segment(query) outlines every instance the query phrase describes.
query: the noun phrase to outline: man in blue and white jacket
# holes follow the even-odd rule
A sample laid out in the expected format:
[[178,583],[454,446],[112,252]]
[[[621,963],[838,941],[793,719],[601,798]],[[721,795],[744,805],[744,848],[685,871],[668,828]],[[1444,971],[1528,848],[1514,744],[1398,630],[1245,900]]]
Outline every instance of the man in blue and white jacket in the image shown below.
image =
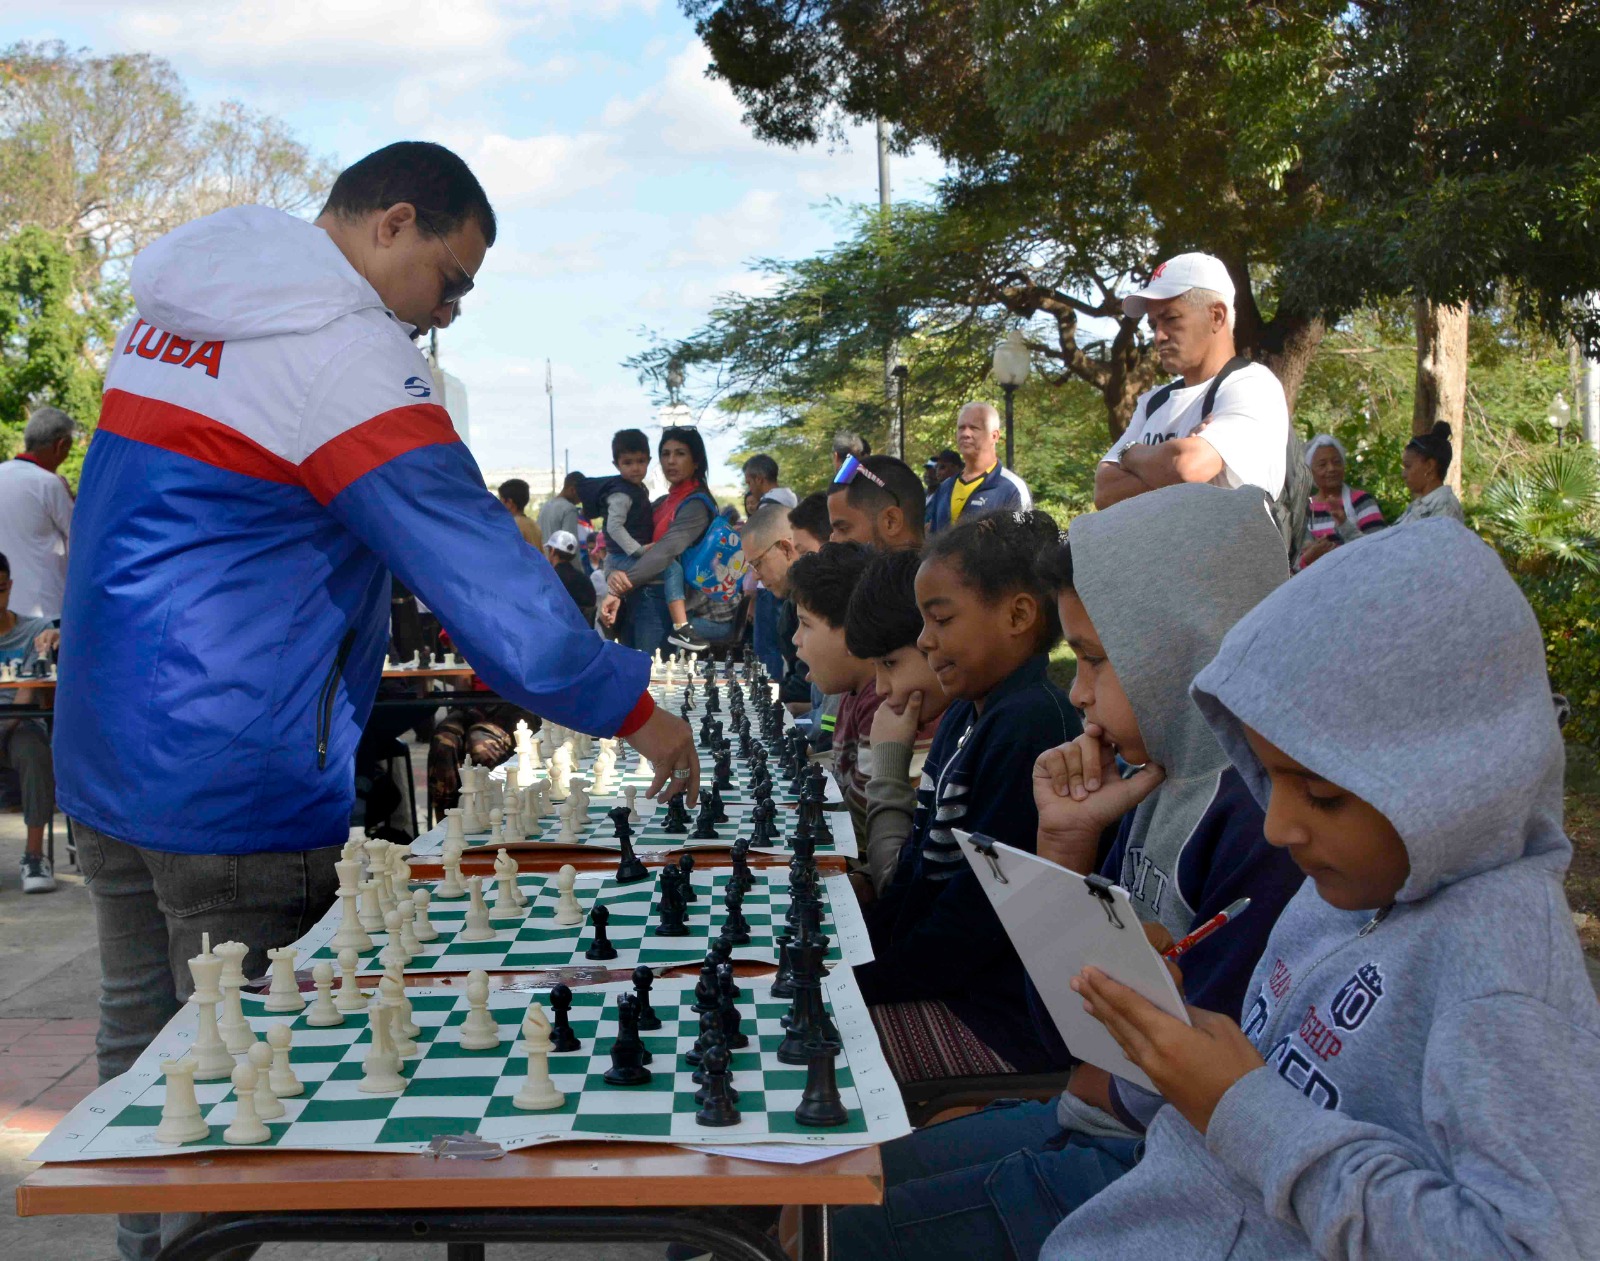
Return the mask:
[[252,976],[266,947],[288,943],[321,915],[333,894],[332,864],[352,813],[354,751],[374,700],[386,641],[390,571],[426,601],[483,678],[504,698],[569,727],[628,738],[677,789],[698,787],[689,728],[650,702],[647,658],[593,636],[542,555],[525,545],[454,430],[414,337],[452,322],[495,235],[495,216],[480,185],[458,156],[434,144],[400,143],[374,153],[342,173],[315,224],[260,206],[224,210],[169,233],[136,258],[131,277],[137,315],[113,345],[99,425],[83,469],[66,594],[55,741],[60,803],[73,820],[101,934],[104,980],[99,1051],[102,1076],[120,1073],[177,1008],[201,934],[247,942]]
[[968,402],[957,415],[957,447],[963,466],[955,477],[947,478],[928,500],[925,511],[926,533],[930,536],[943,532],[966,516],[975,517],[995,512],[1031,510],[1033,503],[1030,490],[1020,475],[1005,467],[998,456],[998,439],[1001,421],[998,410],[987,402]]

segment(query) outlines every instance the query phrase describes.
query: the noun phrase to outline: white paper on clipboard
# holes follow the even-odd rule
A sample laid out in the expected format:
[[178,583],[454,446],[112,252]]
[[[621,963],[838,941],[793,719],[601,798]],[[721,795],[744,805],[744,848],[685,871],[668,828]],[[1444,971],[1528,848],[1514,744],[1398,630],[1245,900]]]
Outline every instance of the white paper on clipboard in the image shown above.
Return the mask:
[[1157,1089],[1144,1072],[1129,1062],[1106,1029],[1083,1009],[1083,999],[1071,990],[1070,981],[1086,966],[1095,966],[1170,1014],[1189,1024],[1185,1006],[1160,955],[1150,944],[1123,889],[1107,885],[1110,903],[1094,891],[1083,876],[1022,850],[981,838],[984,845],[992,848],[992,858],[973,843],[972,833],[953,831],[963,855],[996,912],[1065,1043],[1076,1057],[1152,1091]]

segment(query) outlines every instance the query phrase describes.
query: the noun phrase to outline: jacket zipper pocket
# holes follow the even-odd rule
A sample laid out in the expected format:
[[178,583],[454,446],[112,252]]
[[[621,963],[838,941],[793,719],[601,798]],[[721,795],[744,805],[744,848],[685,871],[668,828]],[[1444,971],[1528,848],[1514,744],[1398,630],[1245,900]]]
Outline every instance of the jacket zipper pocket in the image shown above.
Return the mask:
[[341,642],[335,659],[320,692],[318,706],[317,751],[319,769],[326,769],[327,749],[330,737],[332,709],[342,669],[354,644],[355,630],[347,631]]

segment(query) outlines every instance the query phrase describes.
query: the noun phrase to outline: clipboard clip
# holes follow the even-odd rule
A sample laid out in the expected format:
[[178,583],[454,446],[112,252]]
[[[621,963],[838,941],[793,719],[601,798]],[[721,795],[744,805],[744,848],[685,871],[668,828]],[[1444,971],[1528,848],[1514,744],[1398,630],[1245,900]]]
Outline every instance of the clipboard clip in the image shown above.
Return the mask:
[[1009,884],[1009,880],[1002,871],[999,862],[997,853],[994,847],[995,843],[993,839],[979,834],[971,834],[968,838],[976,851],[987,859],[996,883]]
[[1111,890],[1115,887],[1110,880],[1097,874],[1090,874],[1085,877],[1086,891],[1094,898],[1104,911],[1109,921],[1119,929],[1126,929],[1117,911],[1115,900]]

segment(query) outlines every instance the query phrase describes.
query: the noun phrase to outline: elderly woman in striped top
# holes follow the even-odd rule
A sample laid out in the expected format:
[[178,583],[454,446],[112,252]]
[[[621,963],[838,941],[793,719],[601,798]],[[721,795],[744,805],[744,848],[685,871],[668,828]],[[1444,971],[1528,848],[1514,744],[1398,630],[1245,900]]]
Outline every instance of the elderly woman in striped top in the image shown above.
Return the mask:
[[1378,502],[1368,492],[1345,485],[1345,453],[1341,443],[1330,434],[1319,434],[1306,445],[1304,458],[1311,474],[1315,489],[1310,502],[1310,509],[1299,564],[1301,569],[1337,546],[1383,528],[1385,524]]

